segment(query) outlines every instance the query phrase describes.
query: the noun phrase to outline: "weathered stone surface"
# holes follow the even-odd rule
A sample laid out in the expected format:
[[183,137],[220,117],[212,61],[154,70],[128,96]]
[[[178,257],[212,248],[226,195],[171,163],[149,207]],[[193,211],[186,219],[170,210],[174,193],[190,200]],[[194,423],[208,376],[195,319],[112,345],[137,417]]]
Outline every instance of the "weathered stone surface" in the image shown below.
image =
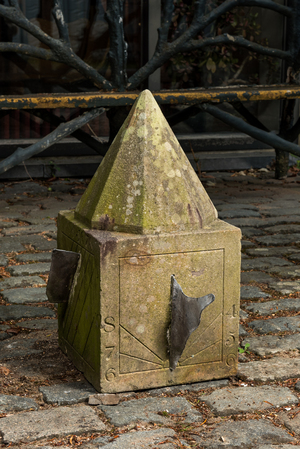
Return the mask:
[[40,287],[46,285],[46,283],[41,277],[37,276],[19,276],[17,277],[12,277],[0,282],[0,290],[5,289],[19,287],[27,287],[36,286]]
[[[255,257],[260,256],[268,256],[266,257],[275,256],[275,257],[282,256],[295,255],[300,253],[300,249],[296,247],[290,247],[292,246],[288,247],[278,247],[274,248],[270,247],[266,248],[256,248],[246,249],[246,253],[250,255]],[[288,257],[291,258],[292,256]]]
[[244,283],[256,282],[269,284],[270,282],[274,282],[274,277],[273,277],[266,273],[259,271],[251,271],[249,272],[242,272],[241,275],[241,282]]
[[0,266],[5,267],[8,265],[8,258],[6,256],[2,255],[0,255]]
[[210,381],[195,383],[186,385],[186,384],[160,388],[148,390],[147,393],[151,396],[157,396],[163,394],[176,394],[180,392],[189,391],[200,391],[204,389],[213,388],[220,388],[228,385],[229,383],[228,379],[221,379],[223,380]]
[[[285,206],[284,208],[281,207],[264,209],[263,212],[264,215],[268,217],[278,217],[282,216],[283,211],[285,213],[283,214],[289,216],[293,215],[297,215],[298,212],[296,208],[294,207],[290,207],[290,208]],[[279,232],[281,231],[276,231]]]
[[269,246],[286,245],[296,243],[300,243],[300,233],[296,233],[294,234],[282,235],[278,234],[269,236],[257,237],[255,238],[257,242],[267,246]]
[[[152,449],[158,447],[161,449],[173,449],[178,442],[176,435],[174,430],[169,428],[161,428],[157,429],[123,434],[116,439],[112,440],[111,436],[106,436],[97,438],[86,447],[86,445],[82,445],[82,449],[86,449],[98,447],[102,449]],[[180,441],[182,446],[185,447],[184,441]]]
[[242,364],[239,365],[238,373],[238,377],[244,378],[248,380],[263,381],[263,382],[277,380],[283,380],[291,378],[295,378],[299,377],[300,362],[300,358],[284,358],[277,357],[261,361],[255,361]]
[[50,270],[50,263],[35,263],[31,264],[19,265],[14,265],[10,267],[7,268],[7,272],[8,270],[12,276],[24,276],[40,274],[45,274],[49,272]]
[[89,396],[88,400],[88,404],[91,405],[115,405],[119,404],[120,400],[120,395],[116,394],[103,394],[99,393],[101,394],[94,394]]
[[262,386],[260,387],[242,387],[217,390],[206,396],[201,396],[201,401],[204,401],[211,409],[214,414],[223,416],[242,413],[246,413],[251,411],[268,409],[273,406],[275,407],[279,407],[298,403],[298,398],[287,388],[268,386]]
[[19,235],[27,235],[43,233],[51,231],[56,232],[56,227],[54,223],[53,224],[39,225],[17,226],[19,227],[8,228],[2,231],[4,235],[8,236]]
[[110,423],[116,426],[122,426],[139,421],[152,422],[162,424],[172,423],[171,414],[186,414],[184,422],[193,422],[198,421],[203,417],[200,413],[192,408],[190,403],[185,398],[175,397],[169,397],[167,398],[144,398],[136,400],[130,400],[122,403],[116,406],[108,406],[100,405],[98,408],[102,410],[110,421]]
[[49,308],[43,307],[35,307],[20,305],[13,305],[9,306],[0,306],[0,321],[14,320],[18,320],[22,318],[28,318],[47,317],[45,316],[51,317],[55,317],[55,312]]
[[253,337],[247,337],[242,343],[243,348],[246,343],[250,343],[249,351],[261,356],[264,356],[278,353],[284,351],[294,351],[300,348],[300,334],[292,334],[294,335],[279,336],[275,336]]
[[4,254],[14,252],[19,252],[24,251],[25,248],[24,247],[20,242],[13,237],[12,236],[10,237],[1,237],[1,242],[0,253]]
[[240,227],[246,226],[257,227],[263,227],[280,224],[293,223],[300,223],[300,215],[296,215],[292,216],[285,216],[265,218],[254,218],[256,217],[250,218],[234,218],[226,219],[227,222],[235,226]]
[[17,357],[21,357],[32,354],[40,354],[42,351],[38,349],[35,349],[36,338],[32,337],[28,338],[21,338],[13,337],[8,341],[4,341],[0,342],[0,360],[12,358]]
[[295,432],[297,436],[298,435],[300,434],[300,418],[299,411],[300,413],[300,409],[299,407],[295,409],[293,409],[292,413],[283,412],[279,413],[278,417],[290,431]]
[[249,419],[245,421],[228,422],[219,424],[210,434],[206,434],[205,439],[201,437],[197,438],[196,440],[200,447],[208,447],[211,449],[217,449],[226,448],[231,449],[240,448],[242,449],[257,448],[259,444],[275,444],[274,449],[277,449],[279,443],[290,443],[296,440],[290,434],[282,429],[275,426],[266,420],[262,419],[256,420]]
[[251,248],[255,246],[255,244],[253,242],[246,240],[243,239],[241,242],[242,247],[243,249],[247,248]]
[[300,225],[293,224],[291,225],[276,225],[265,228],[265,231],[272,234],[273,233],[289,234],[290,233],[300,233]]
[[42,411],[28,412],[11,416],[5,417],[0,420],[0,432],[3,437],[3,443],[7,444],[12,443],[35,441],[44,438],[63,437],[67,435],[79,435],[86,432],[97,432],[105,429],[105,426],[90,406],[74,406],[72,407],[60,407]]
[[20,288],[5,290],[1,292],[5,301],[12,304],[17,304],[36,303],[45,302],[48,300],[46,294],[46,288],[32,288]]
[[0,413],[5,413],[13,411],[20,411],[33,409],[37,411],[38,407],[36,403],[33,399],[19,396],[0,394]]
[[23,321],[18,323],[18,326],[24,328],[39,330],[57,330],[58,328],[58,323],[57,319],[39,319],[37,320],[29,320]]
[[300,298],[286,298],[273,301],[261,302],[253,303],[245,307],[248,311],[259,314],[259,315],[264,316],[276,313],[283,310],[288,311],[300,311]]
[[44,401],[49,404],[68,405],[76,404],[82,402],[87,402],[90,395],[93,395],[97,393],[95,389],[87,382],[71,382],[73,383],[68,383],[49,386],[43,386],[39,389],[43,396]]
[[258,236],[265,235],[265,234],[264,230],[260,228],[250,227],[242,227],[241,229],[243,238],[250,238],[254,236]]
[[247,336],[248,334],[248,333],[245,328],[241,325],[239,325],[239,336],[242,337]]
[[300,316],[294,317],[281,317],[265,320],[258,320],[252,321],[249,325],[254,331],[260,334],[264,334],[270,332],[275,333],[287,331],[293,331],[295,332],[300,331]]
[[300,281],[279,281],[277,282],[273,282],[269,284],[269,287],[285,295],[287,295],[294,292],[300,292]]
[[282,267],[289,266],[291,267],[295,265],[291,262],[285,260],[285,259],[277,257],[258,257],[254,259],[252,259],[242,260],[242,264],[241,269],[244,270],[255,269],[257,270],[270,268],[274,266],[278,267]]
[[219,212],[219,215],[220,219],[234,218],[247,217],[261,217],[261,214],[258,212],[253,210],[245,209],[238,209],[234,210],[224,210]]
[[43,253],[38,253],[20,254],[16,255],[15,259],[19,262],[25,262],[23,263],[34,262],[45,262],[50,263],[51,261],[52,253],[50,252],[41,252]]
[[[122,127],[83,195],[75,210],[75,218],[82,220],[91,228],[147,234],[154,234],[158,232],[193,231],[198,231],[214,222],[217,216],[217,212],[189,162],[169,125],[150,91],[144,90],[138,97]],[[165,195],[166,189],[169,189],[171,194]],[[161,188],[164,182],[166,187]]]
[[270,297],[270,295],[264,292],[257,287],[255,286],[241,286],[241,296],[240,294],[241,299],[249,299],[262,298],[266,298]]
[[289,267],[276,266],[268,269],[268,272],[277,274],[281,278],[296,278],[300,277],[300,266],[293,264],[293,266]]
[[5,221],[0,219],[0,229],[5,229],[15,227],[19,226],[18,225],[18,223],[14,221]]

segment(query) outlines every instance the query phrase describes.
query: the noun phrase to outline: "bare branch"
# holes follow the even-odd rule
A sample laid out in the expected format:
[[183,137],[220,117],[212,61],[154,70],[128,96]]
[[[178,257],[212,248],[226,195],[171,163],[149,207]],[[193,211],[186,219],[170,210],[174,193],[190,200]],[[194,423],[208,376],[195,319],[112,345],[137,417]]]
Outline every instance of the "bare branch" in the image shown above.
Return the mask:
[[61,6],[60,0],[54,0],[54,7],[52,11],[52,14],[54,18],[59,34],[60,39],[70,46],[70,42],[69,38],[68,27],[64,19],[64,18]]
[[72,120],[67,123],[63,123],[58,126],[58,128],[34,144],[29,147],[25,148],[19,148],[11,155],[2,161],[0,163],[0,174],[6,172],[11,168],[19,164],[28,159],[34,155],[39,153],[46,149],[83,126],[91,120],[104,112],[106,110],[103,108],[97,108],[90,111],[86,112],[79,117]]
[[0,42],[0,52],[13,52],[31,57],[58,62],[60,62],[58,58],[55,56],[51,50],[47,50],[42,48],[34,47],[30,45],[10,42]]
[[218,119],[229,125],[234,127],[240,131],[245,133],[256,139],[269,145],[276,149],[286,151],[300,157],[300,147],[293,143],[287,141],[283,139],[275,134],[261,130],[247,123],[243,120],[232,115],[219,109],[215,106],[206,103],[199,106],[199,108],[209,113]]
[[57,61],[63,63],[72,67],[88,79],[92,81],[98,88],[112,89],[112,84],[108,81],[93,68],[87,64],[75,54],[68,44],[59,39],[55,39],[46,34],[38,27],[32,23],[25,17],[21,11],[15,8],[0,5],[0,15],[14,23],[31,34],[51,49]]
[[163,4],[162,15],[162,22],[161,26],[158,30],[158,38],[157,45],[155,51],[155,53],[159,53],[162,51],[163,47],[167,42],[169,30],[172,22],[172,15],[174,8],[174,4],[173,0],[164,0]]
[[[131,77],[128,82],[127,88],[131,90],[135,89],[151,74],[158,68],[164,64],[167,60],[176,54],[185,51],[196,48],[196,42],[199,49],[211,45],[207,39],[200,41],[193,40],[193,45],[189,43],[193,39],[210,24],[216,20],[225,13],[238,6],[254,6],[266,8],[287,16],[292,16],[293,12],[293,8],[281,5],[276,3],[271,0],[227,0],[223,3],[214,9],[208,14],[204,16],[202,14],[203,12],[204,0],[197,0],[196,5],[195,14],[191,26],[179,37],[171,43],[160,46],[158,45],[152,58]],[[280,50],[272,49],[263,50],[265,47],[249,42],[256,47],[252,50],[262,54],[287,59],[292,59],[291,53],[284,52]],[[247,45],[248,41],[244,39],[240,45],[252,49]]]
[[291,60],[292,56],[290,52],[285,51],[277,49],[267,47],[245,39],[241,36],[233,36],[228,34],[224,34],[219,36],[208,38],[200,40],[193,40],[187,43],[181,47],[181,51],[192,51],[197,49],[200,50],[208,46],[224,44],[229,45],[235,45],[260,54],[279,58],[285,60]]
[[107,0],[107,9],[105,17],[109,25],[110,43],[109,57],[112,71],[112,79],[114,86],[119,88],[119,90],[123,90],[127,82],[126,66],[127,64],[127,50],[128,46],[125,40],[123,23],[124,7],[123,0]]

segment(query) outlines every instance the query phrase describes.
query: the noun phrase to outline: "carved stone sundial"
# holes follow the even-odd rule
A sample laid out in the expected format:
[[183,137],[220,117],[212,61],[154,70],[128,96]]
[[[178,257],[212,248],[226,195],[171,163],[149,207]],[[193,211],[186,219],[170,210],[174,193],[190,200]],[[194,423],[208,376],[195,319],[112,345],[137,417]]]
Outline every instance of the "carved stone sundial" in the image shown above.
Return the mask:
[[[145,90],[140,95],[75,210],[60,212],[58,220],[58,245],[60,249],[81,254],[69,295],[59,306],[59,339],[61,347],[97,390],[104,392],[127,391],[227,377],[235,374],[237,368],[239,291],[240,271],[240,230],[218,219],[213,205],[150,92]],[[51,283],[48,288],[51,296]]]

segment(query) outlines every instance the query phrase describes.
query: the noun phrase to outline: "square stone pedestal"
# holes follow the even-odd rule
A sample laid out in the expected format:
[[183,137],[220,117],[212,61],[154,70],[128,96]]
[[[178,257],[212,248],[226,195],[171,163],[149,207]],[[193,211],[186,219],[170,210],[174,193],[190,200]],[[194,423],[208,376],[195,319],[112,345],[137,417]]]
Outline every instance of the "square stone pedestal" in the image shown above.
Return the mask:
[[[59,342],[62,349],[99,392],[118,392],[144,389],[223,378],[235,375],[237,370],[237,357],[239,316],[240,242],[241,234],[240,230],[218,219],[198,232],[181,232],[152,235],[143,235],[87,229],[85,225],[74,218],[74,212],[66,211],[60,213],[58,221],[58,248],[80,253],[81,257],[68,303],[59,305]],[[170,288],[172,274],[176,277],[185,294],[192,297],[198,297],[213,293],[216,300],[202,312],[200,325],[191,335],[175,370],[170,371],[167,334],[171,319]]]

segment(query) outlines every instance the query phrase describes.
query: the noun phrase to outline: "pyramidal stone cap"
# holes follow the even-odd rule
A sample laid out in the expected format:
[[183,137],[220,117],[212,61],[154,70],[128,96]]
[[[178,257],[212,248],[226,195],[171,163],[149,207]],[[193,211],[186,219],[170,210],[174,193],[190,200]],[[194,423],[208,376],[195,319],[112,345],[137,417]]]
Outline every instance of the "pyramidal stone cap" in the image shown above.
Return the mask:
[[161,111],[159,106],[149,90],[144,90],[136,100],[128,116],[78,204],[75,210],[75,217],[92,229],[141,234],[170,233],[184,231],[197,231],[210,225],[217,217],[217,212],[214,206]]

